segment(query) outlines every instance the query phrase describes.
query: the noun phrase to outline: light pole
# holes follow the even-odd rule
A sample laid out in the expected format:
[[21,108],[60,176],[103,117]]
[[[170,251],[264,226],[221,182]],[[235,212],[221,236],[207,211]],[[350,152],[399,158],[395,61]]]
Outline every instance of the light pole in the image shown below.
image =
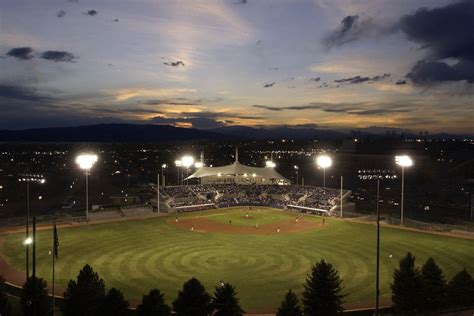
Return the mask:
[[[186,178],[188,175],[189,167],[191,167],[194,163],[194,157],[187,155],[181,158],[182,165],[186,168]],[[190,184],[189,183],[189,180],[186,180],[186,185]]]
[[86,222],[88,222],[89,205],[88,186],[88,178],[90,171],[90,170],[97,161],[98,159],[97,155],[93,154],[80,154],[76,159],[76,163],[77,163],[79,167],[85,171],[85,177],[86,199]]
[[323,169],[323,185],[324,189],[326,187],[325,176],[325,172],[326,168],[328,168],[332,166],[332,158],[326,155],[319,155],[316,159],[317,166]]
[[177,176],[177,183],[178,185],[182,184],[180,182],[180,169],[182,166],[182,161],[180,160],[175,160],[175,166],[176,166],[178,171]]
[[404,173],[405,167],[409,167],[413,165],[413,161],[409,156],[405,155],[401,156],[397,156],[395,157],[395,161],[397,165],[401,166],[402,171],[401,198],[401,226],[405,225],[404,224]]
[[299,167],[296,165],[294,165],[294,167],[296,175],[296,185],[298,185],[299,179]]
[[165,186],[165,180],[164,173],[164,169],[165,169],[169,166],[166,164],[162,164],[161,167],[161,176],[162,186]]
[[28,281],[29,275],[29,246],[32,242],[26,242],[31,239],[29,235],[30,209],[30,183],[37,183],[42,184],[46,183],[44,176],[39,174],[24,174],[19,177],[18,182],[26,182],[26,195],[27,203],[26,226],[26,232],[25,241],[24,245],[26,246],[26,278]]

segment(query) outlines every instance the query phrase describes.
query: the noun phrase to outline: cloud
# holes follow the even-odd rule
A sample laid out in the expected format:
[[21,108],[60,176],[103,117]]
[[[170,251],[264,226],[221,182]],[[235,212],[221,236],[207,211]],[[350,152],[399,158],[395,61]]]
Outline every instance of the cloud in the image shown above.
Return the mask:
[[354,115],[377,115],[393,113],[405,113],[414,111],[415,107],[411,104],[400,104],[394,103],[376,104],[360,102],[361,103],[315,103],[317,102],[303,105],[289,106],[280,107],[264,105],[253,105],[254,108],[258,108],[270,111],[280,112],[285,111],[319,110],[331,113],[344,113]]
[[349,78],[345,78],[336,80],[334,80],[334,82],[344,84],[360,84],[366,82],[374,82],[381,81],[390,77],[391,74],[387,73],[382,74],[384,75],[379,75],[371,77],[365,77],[357,76]]
[[19,47],[17,48],[13,48],[8,51],[6,55],[12,57],[16,58],[20,60],[29,60],[33,58],[33,49],[30,47]]
[[87,10],[89,11],[82,13],[85,15],[94,16],[98,14],[99,13],[95,10]]
[[67,13],[63,10],[61,10],[57,12],[56,16],[59,18],[61,18],[65,16],[66,14]]
[[401,80],[399,80],[394,84],[399,85],[406,85],[407,83],[407,81],[405,80],[399,79]]
[[275,82],[270,82],[272,83],[266,83],[262,86],[265,88],[273,87],[275,84]]
[[344,17],[340,23],[339,27],[328,34],[323,38],[322,43],[325,48],[329,49],[347,44],[348,43],[364,38],[375,38],[387,35],[393,33],[398,29],[398,25],[386,21],[378,22],[370,18],[363,19],[356,15]]
[[464,80],[470,83],[474,82],[474,30],[474,1],[464,0],[443,7],[431,9],[421,8],[413,14],[403,16],[400,20],[400,28],[410,41],[420,44],[428,54],[424,59],[415,64],[407,76],[416,85],[428,85],[448,81],[460,81]]
[[26,87],[4,84],[0,84],[0,98],[2,99],[22,101],[47,101],[52,100],[51,98],[40,94],[36,92],[36,90]]
[[317,78],[310,78],[310,81],[317,82],[321,81],[320,80],[320,77],[315,77]]
[[54,51],[50,50],[43,52],[40,56],[40,58],[51,61],[58,62],[65,62],[74,63],[77,58],[76,56],[75,56],[71,53],[64,51]]
[[163,62],[163,64],[174,67],[183,66],[185,66],[184,62],[180,60],[176,61],[173,61]]
[[182,126],[205,129],[215,128],[235,123],[241,120],[259,120],[263,118],[259,116],[244,115],[230,112],[213,112],[204,111],[200,112],[187,112],[175,113],[178,115],[168,116],[162,115],[156,116],[150,119],[154,124],[169,124],[177,126]]

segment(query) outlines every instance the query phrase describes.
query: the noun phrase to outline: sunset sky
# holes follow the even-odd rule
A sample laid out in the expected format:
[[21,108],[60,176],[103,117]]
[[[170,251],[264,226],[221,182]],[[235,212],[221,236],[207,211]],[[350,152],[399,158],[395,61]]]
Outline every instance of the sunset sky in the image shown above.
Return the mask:
[[70,126],[111,122],[163,124],[201,128],[210,128],[229,125],[298,125],[334,129],[350,129],[376,126],[435,132],[472,133],[474,113],[474,1],[422,0],[237,0],[204,1],[114,0],[103,1],[71,0],[0,0],[0,129],[21,129],[35,127]]

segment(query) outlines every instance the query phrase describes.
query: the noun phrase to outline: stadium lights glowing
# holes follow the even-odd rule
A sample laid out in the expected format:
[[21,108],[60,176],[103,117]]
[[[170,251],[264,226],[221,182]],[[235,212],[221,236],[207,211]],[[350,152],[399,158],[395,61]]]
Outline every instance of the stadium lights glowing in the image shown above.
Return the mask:
[[401,156],[396,156],[395,159],[396,164],[402,167],[409,167],[413,165],[413,161],[409,156],[405,155]]
[[194,164],[194,158],[191,156],[184,156],[181,158],[181,162],[184,167],[188,168]]
[[19,182],[23,182],[36,183],[42,184],[46,183],[46,181],[43,175],[37,174],[23,174],[25,175],[21,175],[18,179]]
[[298,170],[300,168],[296,165],[294,165],[294,169]]
[[266,167],[271,168],[272,168],[276,167],[276,165],[273,161],[269,160],[265,162]]
[[30,237],[26,238],[23,242],[23,245],[28,246],[26,245],[31,245],[33,243],[33,239]]
[[87,170],[91,169],[98,159],[97,155],[93,154],[80,154],[76,159],[76,163],[78,164],[81,169]]
[[167,164],[163,164],[162,163],[161,168],[167,168],[168,167]]
[[318,166],[319,167],[325,169],[332,166],[332,160],[329,156],[325,155],[321,155],[316,158],[316,162]]
[[401,166],[402,171],[401,188],[401,215],[400,213],[401,219],[401,224],[403,227],[404,223],[404,171],[405,167],[410,167],[413,165],[413,161],[410,157],[406,155],[401,155],[403,156],[395,156],[395,161],[397,165]]
[[183,166],[182,161],[180,160],[175,160],[175,164],[178,168],[179,167]]
[[204,165],[203,164],[202,162],[197,162],[194,164],[195,168],[199,169],[200,168]]

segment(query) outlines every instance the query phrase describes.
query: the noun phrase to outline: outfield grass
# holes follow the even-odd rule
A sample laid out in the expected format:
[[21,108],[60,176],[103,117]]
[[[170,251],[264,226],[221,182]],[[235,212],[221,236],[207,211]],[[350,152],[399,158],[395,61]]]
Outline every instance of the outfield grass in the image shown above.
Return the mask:
[[[375,226],[329,218],[323,228],[293,234],[244,235],[192,232],[167,223],[175,217],[150,219],[64,228],[59,228],[60,248],[56,269],[57,282],[65,286],[68,280],[76,277],[83,264],[90,263],[106,282],[107,287],[117,287],[123,290],[128,299],[137,300],[152,288],[157,287],[164,291],[168,301],[173,300],[182,283],[193,276],[199,278],[210,292],[221,279],[236,286],[244,308],[254,310],[275,310],[288,288],[301,294],[306,275],[312,265],[323,257],[338,269],[343,280],[347,303],[373,303],[375,282]],[[415,254],[419,266],[431,255],[438,262],[449,278],[464,267],[474,274],[474,241],[390,228],[381,228],[381,296],[387,301],[390,297],[390,284],[394,268],[408,250]],[[37,274],[50,281],[51,269],[49,251],[51,245],[51,231],[39,231],[37,239]],[[24,269],[24,250],[21,244],[24,234],[12,234],[6,237],[3,255],[8,262],[20,270]],[[184,216],[206,216],[210,219],[226,223],[232,217],[232,225],[247,225],[248,219],[241,219],[243,207],[193,213]],[[262,224],[294,218],[295,214],[264,208],[259,215],[252,211],[251,216],[261,216]],[[309,216],[305,219],[321,222],[321,218]]]

